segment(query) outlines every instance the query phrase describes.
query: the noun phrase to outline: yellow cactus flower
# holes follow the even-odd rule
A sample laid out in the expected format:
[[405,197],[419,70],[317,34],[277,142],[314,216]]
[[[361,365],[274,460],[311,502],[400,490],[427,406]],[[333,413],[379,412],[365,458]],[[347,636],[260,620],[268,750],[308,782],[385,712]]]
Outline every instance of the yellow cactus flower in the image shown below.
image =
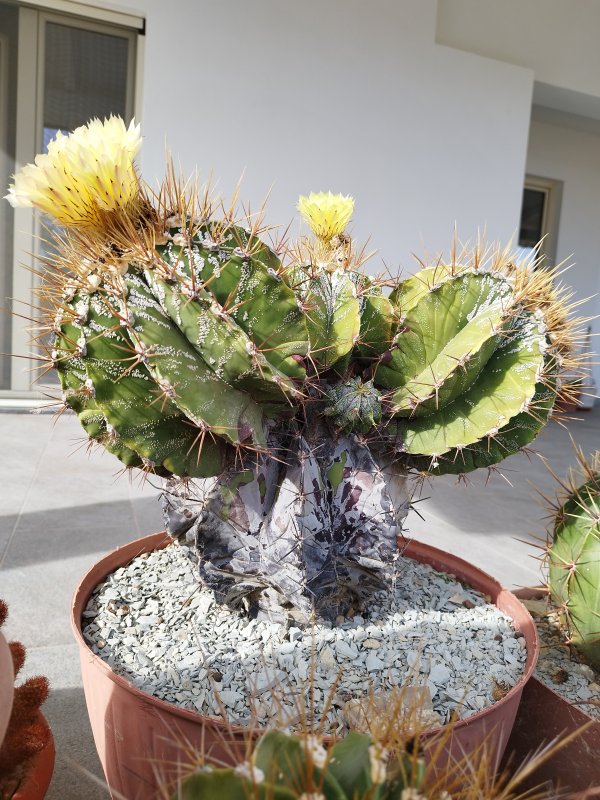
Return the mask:
[[13,207],[36,207],[66,226],[83,226],[101,230],[106,214],[128,210],[139,197],[138,180],[133,161],[141,146],[140,126],[132,121],[128,128],[120,117],[112,116],[102,122],[97,118],[67,135],[60,133],[48,144],[48,153],[35,156],[35,164],[28,164],[16,175],[6,197]]
[[308,197],[300,196],[297,208],[316,236],[324,241],[328,241],[343,232],[351,217],[354,209],[354,198],[340,194],[335,195],[330,192],[321,192],[319,193],[311,193]]

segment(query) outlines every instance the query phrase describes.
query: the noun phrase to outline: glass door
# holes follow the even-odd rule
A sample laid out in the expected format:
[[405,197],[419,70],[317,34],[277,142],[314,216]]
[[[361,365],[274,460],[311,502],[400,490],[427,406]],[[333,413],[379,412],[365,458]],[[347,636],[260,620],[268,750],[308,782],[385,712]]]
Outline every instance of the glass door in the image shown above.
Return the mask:
[[[49,143],[59,130],[66,133],[96,117],[101,119],[115,113],[128,121],[134,116],[134,105],[138,31],[127,27],[22,7],[19,11],[19,73],[17,83],[17,146],[16,163],[20,166],[33,160],[36,153],[45,151]],[[17,314],[32,315],[31,307],[36,307],[35,287],[39,280],[35,273],[40,267],[39,259],[48,251],[45,243],[47,220],[41,220],[29,209],[16,209],[13,268],[13,309]],[[37,371],[25,359],[15,358],[10,366],[10,388],[24,396],[34,391],[44,393],[46,386],[53,383],[52,372],[35,384]],[[12,350],[17,356],[36,352],[25,331],[26,322],[14,315],[10,329]],[[31,252],[31,261],[26,265],[14,263],[21,255]],[[33,60],[26,63],[22,57],[25,53]]]

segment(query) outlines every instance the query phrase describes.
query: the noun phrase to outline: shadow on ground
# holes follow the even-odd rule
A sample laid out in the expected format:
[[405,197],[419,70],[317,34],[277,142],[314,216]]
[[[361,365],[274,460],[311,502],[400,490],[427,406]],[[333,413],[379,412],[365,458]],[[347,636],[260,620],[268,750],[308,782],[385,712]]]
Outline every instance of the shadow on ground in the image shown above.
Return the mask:
[[135,498],[126,500],[68,507],[0,517],[0,544],[5,553],[2,563],[3,569],[17,568],[41,562],[54,560],[61,554],[71,557],[109,550],[148,533],[156,532],[163,529],[159,500],[152,498]]

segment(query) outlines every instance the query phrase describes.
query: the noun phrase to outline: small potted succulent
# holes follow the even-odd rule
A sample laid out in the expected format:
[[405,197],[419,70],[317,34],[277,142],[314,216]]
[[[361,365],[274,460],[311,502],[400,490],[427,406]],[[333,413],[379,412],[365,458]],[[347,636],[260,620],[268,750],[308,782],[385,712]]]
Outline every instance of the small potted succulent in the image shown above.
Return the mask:
[[[51,731],[40,709],[48,694],[48,680],[40,676],[29,678],[15,687],[14,681],[25,661],[25,648],[18,642],[9,642],[6,648],[10,655],[10,664],[4,658],[0,651],[0,687],[2,691],[0,698],[0,712],[4,723],[0,733],[0,800],[42,800],[50,783],[54,764],[54,747]],[[0,627],[3,626],[8,614],[6,603],[0,599]],[[6,677],[10,685],[10,691],[3,686]],[[3,650],[5,641],[3,635],[0,644]]]
[[[532,800],[557,797],[553,786],[540,784],[524,792],[524,785],[541,765],[552,760],[565,747],[562,742],[540,749],[536,754],[505,770],[491,780],[488,766],[489,754],[484,748],[436,770],[425,757],[416,735],[391,723],[392,713],[383,718],[376,715],[370,717],[369,731],[353,731],[329,748],[318,734],[303,729],[294,734],[287,730],[274,729],[264,734],[231,766],[216,764],[201,751],[190,755],[189,762],[183,765],[171,800],[315,800],[476,800],[514,800],[525,796]],[[164,797],[170,795],[165,784]]]
[[[165,479],[163,506],[168,534],[194,557],[203,591],[212,593],[203,611],[213,602],[237,615],[221,625],[263,632],[267,644],[287,629],[286,657],[311,629],[336,642],[334,656],[357,659],[364,668],[359,684],[392,668],[391,680],[403,680],[390,652],[375,639],[387,622],[369,622],[370,607],[393,600],[406,579],[402,557],[408,553],[483,590],[502,608],[511,603],[496,583],[442,552],[407,543],[403,528],[415,485],[422,477],[494,469],[504,458],[528,447],[549,418],[557,400],[571,395],[562,375],[577,373],[578,323],[555,273],[520,264],[505,250],[478,246],[458,251],[405,279],[369,276],[362,267],[366,257],[347,231],[354,205],[352,197],[322,193],[301,197],[298,207],[311,232],[295,241],[267,242],[261,214],[242,218],[204,189],[179,181],[170,166],[164,184],[154,193],[141,180],[133,163],[141,143],[139,128],[113,117],[56,137],[46,152],[16,175],[7,197],[13,205],[34,206],[63,227],[46,259],[40,295],[47,311],[39,339],[62,384],[61,407],[74,410],[90,440],[118,458],[126,469]],[[115,753],[134,708],[143,706],[142,691],[116,719],[115,696],[132,688],[113,669],[107,689],[99,690],[85,677],[89,704],[97,706],[96,740],[102,757]],[[481,722],[481,736],[498,727],[501,751],[514,715],[523,680],[493,687],[503,724],[490,722],[485,691],[476,697],[463,729],[468,737]],[[84,650],[82,665],[96,664],[81,634],[81,618],[95,586],[134,557],[160,546],[158,537],[123,549],[89,573],[75,600],[74,625]],[[448,682],[448,669],[426,654],[426,640],[418,641],[431,691]],[[120,615],[131,620],[133,606],[117,594],[110,602],[109,634]],[[525,617],[515,635],[527,637],[525,678],[535,662],[535,638]],[[459,586],[443,595],[443,603],[474,605]],[[150,720],[167,712],[158,700],[139,730],[153,731]],[[146,628],[160,625],[161,613],[145,615]],[[212,668],[205,679],[219,683],[225,671]],[[437,639],[441,629],[436,621],[425,638]],[[184,708],[176,724],[195,716]],[[240,693],[230,688],[225,705]]]
[[509,750],[526,751],[556,736],[581,731],[554,759],[532,774],[532,782],[551,778],[570,790],[584,791],[598,780],[597,752],[600,747],[600,452],[588,460],[582,449],[576,448],[577,468],[563,481],[552,471],[560,487],[557,496],[549,502],[551,521],[544,557],[544,570],[548,583],[543,589],[521,590],[517,593],[530,609],[540,631],[541,657],[535,677],[528,683]]

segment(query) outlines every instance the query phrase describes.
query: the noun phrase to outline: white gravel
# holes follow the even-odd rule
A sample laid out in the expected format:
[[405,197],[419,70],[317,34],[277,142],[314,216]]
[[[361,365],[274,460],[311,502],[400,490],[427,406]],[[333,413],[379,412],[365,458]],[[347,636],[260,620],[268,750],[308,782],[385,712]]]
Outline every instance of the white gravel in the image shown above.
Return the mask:
[[211,592],[199,586],[188,550],[175,544],[154,553],[141,555],[111,575],[96,589],[84,613],[84,636],[93,651],[140,689],[165,700],[210,715],[227,715],[231,722],[267,724],[270,718],[283,715],[291,726],[298,717],[298,706],[305,703],[312,680],[316,720],[321,718],[327,698],[334,697],[324,728],[341,733],[344,727],[342,708],[349,699],[367,696],[370,686],[376,694],[409,683],[428,687],[436,713],[446,722],[455,709],[463,719],[493,703],[515,684],[523,672],[526,659],[525,639],[511,627],[510,619],[478,593],[450,577],[411,560],[401,558],[400,577],[394,592],[374,594],[368,610],[332,625],[321,622],[305,630],[248,619],[215,603]]
[[[593,669],[571,648],[565,642],[565,635],[560,626],[559,614],[543,600],[526,601],[525,604],[534,618],[540,638],[541,648],[535,676],[539,680],[572,703],[576,703],[578,708],[594,718],[600,720],[600,673]],[[586,702],[591,700],[595,703]]]

